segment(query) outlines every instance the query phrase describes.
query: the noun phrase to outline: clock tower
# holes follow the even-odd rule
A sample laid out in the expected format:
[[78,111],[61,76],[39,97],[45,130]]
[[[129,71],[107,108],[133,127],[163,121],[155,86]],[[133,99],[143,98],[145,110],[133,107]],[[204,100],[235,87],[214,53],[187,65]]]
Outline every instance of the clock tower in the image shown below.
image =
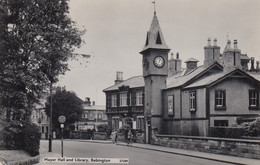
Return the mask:
[[161,131],[163,114],[162,105],[162,96],[161,92],[166,86],[166,80],[168,72],[168,54],[170,50],[167,45],[164,39],[159,23],[158,19],[155,11],[153,18],[149,31],[147,33],[145,45],[142,51],[139,53],[143,55],[143,75],[145,83],[145,99],[144,106],[145,108],[144,113],[146,124],[145,122],[146,128],[145,139],[146,143],[150,143],[151,131],[156,128],[159,132]]

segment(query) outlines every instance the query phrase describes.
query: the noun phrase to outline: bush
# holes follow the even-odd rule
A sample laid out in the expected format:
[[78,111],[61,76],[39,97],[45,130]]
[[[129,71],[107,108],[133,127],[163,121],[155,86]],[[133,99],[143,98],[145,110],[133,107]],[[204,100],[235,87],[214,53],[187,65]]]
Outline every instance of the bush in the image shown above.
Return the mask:
[[35,156],[39,155],[40,143],[41,134],[39,130],[39,127],[35,124],[31,123],[27,123],[25,126],[24,131],[24,148],[31,156]]
[[260,121],[256,120],[255,121],[249,122],[245,122],[240,125],[240,127],[242,127],[243,128],[245,132],[245,136],[251,136],[255,137],[260,135]]
[[26,151],[32,156],[40,155],[39,154],[40,142],[41,134],[39,131],[39,127],[36,125],[30,122],[24,121],[14,121],[16,120],[9,122],[5,127],[2,133],[3,137],[4,146],[4,149],[11,150],[19,150],[21,149]]
[[24,149],[24,145],[23,143],[24,139],[23,132],[23,126],[24,128],[23,122],[19,121],[12,121],[8,123],[3,130],[2,134],[3,136],[4,149],[11,150],[15,150]]
[[111,127],[110,126],[106,124],[101,124],[103,125],[98,125],[97,128],[98,133],[99,132],[103,132],[107,134],[108,137],[111,133]]

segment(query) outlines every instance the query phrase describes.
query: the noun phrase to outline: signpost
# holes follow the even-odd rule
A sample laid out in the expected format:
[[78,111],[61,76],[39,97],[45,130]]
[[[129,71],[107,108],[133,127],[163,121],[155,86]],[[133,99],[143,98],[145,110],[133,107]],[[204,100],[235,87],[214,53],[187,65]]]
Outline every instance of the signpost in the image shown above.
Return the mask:
[[64,116],[59,116],[58,121],[62,124],[60,125],[62,133],[61,140],[61,155],[63,158],[63,132],[64,124],[66,120],[66,117]]

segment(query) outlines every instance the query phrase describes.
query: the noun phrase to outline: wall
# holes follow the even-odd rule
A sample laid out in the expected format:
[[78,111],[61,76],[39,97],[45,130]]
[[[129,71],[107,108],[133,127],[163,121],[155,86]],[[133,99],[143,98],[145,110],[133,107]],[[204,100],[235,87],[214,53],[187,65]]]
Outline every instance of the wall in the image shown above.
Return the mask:
[[165,146],[168,147],[184,149],[212,153],[218,154],[222,154],[236,156],[249,158],[260,159],[260,140],[251,140],[237,139],[217,138],[199,137],[191,136],[187,136],[165,135],[155,135],[155,133],[152,137],[151,143],[155,145]]
[[[162,133],[166,134],[177,135],[184,135],[203,136],[207,136],[208,124],[208,120],[206,117],[206,90],[207,89],[204,88],[200,89],[196,89],[197,101],[196,112],[192,112],[188,109],[190,109],[189,104],[189,92],[195,90],[188,90],[182,91],[179,89],[174,89],[168,90],[163,92],[163,103],[164,121],[163,128],[164,128]],[[174,95],[174,115],[169,117],[168,112],[168,96],[171,96],[169,95]]]
[[[249,89],[258,89],[258,88],[254,86],[253,82],[250,82],[250,80],[245,78],[229,78],[219,83],[211,88],[210,88],[209,92],[210,100],[210,114],[211,118],[210,122],[210,126],[214,126],[214,121],[215,119],[224,120],[228,120],[229,126],[233,126],[232,125],[237,123],[236,118],[237,120],[237,117],[258,115],[259,114],[259,110],[249,110]],[[215,110],[215,90],[217,90],[218,89],[224,89],[226,92],[226,110]]]

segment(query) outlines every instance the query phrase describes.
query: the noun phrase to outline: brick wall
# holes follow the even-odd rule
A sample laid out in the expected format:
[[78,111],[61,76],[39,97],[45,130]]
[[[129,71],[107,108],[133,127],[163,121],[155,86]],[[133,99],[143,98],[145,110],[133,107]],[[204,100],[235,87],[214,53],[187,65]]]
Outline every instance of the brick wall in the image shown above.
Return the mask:
[[151,143],[155,145],[184,149],[212,153],[229,155],[249,158],[260,159],[260,140],[255,140],[235,139],[221,138],[201,137],[189,136],[167,135],[153,135],[152,138]]

